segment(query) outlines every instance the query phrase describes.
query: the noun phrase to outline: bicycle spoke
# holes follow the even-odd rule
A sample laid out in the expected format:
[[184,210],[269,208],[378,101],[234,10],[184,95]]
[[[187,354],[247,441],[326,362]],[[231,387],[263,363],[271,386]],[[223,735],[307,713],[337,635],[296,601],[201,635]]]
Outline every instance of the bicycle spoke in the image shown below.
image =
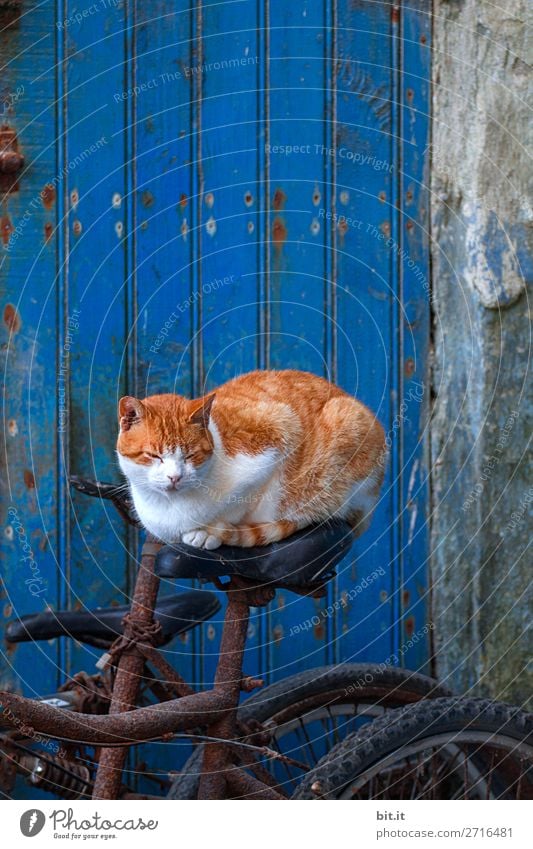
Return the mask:
[[311,765],[316,765],[319,759],[315,753],[304,722],[300,716],[298,720],[304,736],[306,740],[306,747],[311,754]]
[[494,769],[496,756],[496,753],[493,749],[491,757],[491,763],[487,785],[487,799],[489,797]]
[[[296,786],[296,782],[290,770],[288,764],[284,761],[279,762],[271,762],[271,769],[272,773],[275,777],[275,763],[281,763],[287,775],[288,780],[293,787]],[[274,735],[271,741],[270,746],[281,754],[284,754],[282,750],[276,737]]]
[[331,745],[335,745],[340,741],[340,737],[338,727],[337,717],[335,717],[331,710],[332,709],[327,705],[327,711],[330,717],[331,721],[333,736],[333,744]]

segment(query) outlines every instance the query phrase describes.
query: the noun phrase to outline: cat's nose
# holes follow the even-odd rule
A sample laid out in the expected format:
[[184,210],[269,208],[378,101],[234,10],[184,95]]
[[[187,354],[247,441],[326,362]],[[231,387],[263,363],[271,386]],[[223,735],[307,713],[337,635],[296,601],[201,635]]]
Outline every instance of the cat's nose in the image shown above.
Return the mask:
[[181,479],[181,475],[167,475],[168,478],[172,486],[175,486]]

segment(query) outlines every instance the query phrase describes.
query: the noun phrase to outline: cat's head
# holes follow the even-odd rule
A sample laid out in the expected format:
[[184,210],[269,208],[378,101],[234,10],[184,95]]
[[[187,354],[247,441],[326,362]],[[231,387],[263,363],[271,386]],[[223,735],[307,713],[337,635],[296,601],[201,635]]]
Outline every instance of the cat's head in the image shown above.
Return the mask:
[[213,437],[209,429],[210,413],[215,394],[192,401],[176,395],[168,394],[151,396],[143,400],[128,396],[120,399],[118,411],[120,431],[117,443],[118,458],[122,470],[131,482],[146,493],[153,492],[172,494],[199,485],[209,467],[214,448]]

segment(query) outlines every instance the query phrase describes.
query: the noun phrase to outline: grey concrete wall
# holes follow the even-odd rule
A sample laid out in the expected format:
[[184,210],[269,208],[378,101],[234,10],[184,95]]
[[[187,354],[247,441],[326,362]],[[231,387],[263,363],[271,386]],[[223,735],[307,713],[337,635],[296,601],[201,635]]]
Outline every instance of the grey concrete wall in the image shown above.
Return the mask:
[[484,0],[434,0],[434,110],[432,152],[432,270],[434,309],[432,464],[432,568],[437,670],[457,689],[523,704],[532,693],[531,637],[527,630],[531,616],[531,552],[526,552],[531,533],[533,482],[526,460],[531,427],[531,411],[530,326],[527,281],[531,281],[532,211],[530,190],[532,125],[527,100],[532,81],[526,63],[531,61],[531,42],[527,44],[527,0],[507,0],[501,4]]

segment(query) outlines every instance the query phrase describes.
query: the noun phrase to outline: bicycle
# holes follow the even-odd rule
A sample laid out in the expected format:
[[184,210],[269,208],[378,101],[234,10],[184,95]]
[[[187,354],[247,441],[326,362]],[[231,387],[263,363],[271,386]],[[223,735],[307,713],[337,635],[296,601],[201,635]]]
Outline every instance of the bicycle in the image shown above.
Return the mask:
[[[301,532],[288,540],[257,550],[224,548],[210,553],[182,546],[163,546],[148,537],[144,544],[131,609],[111,608],[92,612],[42,613],[11,622],[6,636],[13,641],[69,636],[106,649],[98,675],[77,674],[58,693],[36,702],[6,693],[0,698],[10,711],[38,730],[69,742],[67,760],[36,755],[13,734],[3,737],[4,752],[0,764],[12,781],[14,770],[30,776],[33,785],[63,797],[148,798],[123,785],[120,778],[128,746],[160,737],[173,738],[176,732],[205,742],[199,745],[169,789],[167,798],[222,798],[229,793],[260,798],[287,798],[304,774],[320,760],[325,745],[332,745],[363,721],[392,708],[450,692],[432,679],[405,670],[362,664],[346,664],[303,672],[269,686],[238,707],[241,690],[249,691],[263,682],[242,675],[242,660],[250,605],[261,606],[271,601],[278,586],[308,595],[324,595],[326,582],[352,542],[347,526],[333,525]],[[213,615],[220,606],[214,594],[197,590],[156,603],[160,577],[209,579],[229,597],[214,690],[196,694],[156,650],[172,638]],[[137,526],[130,499],[115,485],[72,478],[73,485],[87,495],[110,499],[126,521]],[[95,772],[87,753],[89,745],[104,746]],[[147,690],[159,700],[159,705],[146,705]],[[294,565],[287,579],[288,554]],[[157,678],[149,667],[154,666],[164,678]],[[221,584],[221,577],[231,575],[229,583]]]

